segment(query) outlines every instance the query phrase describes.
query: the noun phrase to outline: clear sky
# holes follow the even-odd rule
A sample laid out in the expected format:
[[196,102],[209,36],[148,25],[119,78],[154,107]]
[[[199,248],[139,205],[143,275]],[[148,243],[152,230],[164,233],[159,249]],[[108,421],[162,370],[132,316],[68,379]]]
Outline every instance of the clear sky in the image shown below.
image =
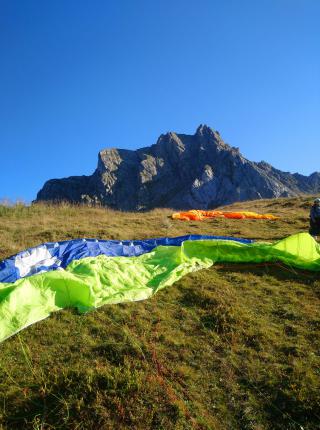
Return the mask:
[[239,147],[244,156],[254,161],[264,160],[283,170],[307,174],[320,169],[320,0],[61,0],[0,0],[0,197],[21,198],[30,202],[47,179],[92,173],[96,167],[98,150],[108,147],[136,148],[153,144],[159,135],[168,131],[192,133],[201,122],[218,130],[227,143]]

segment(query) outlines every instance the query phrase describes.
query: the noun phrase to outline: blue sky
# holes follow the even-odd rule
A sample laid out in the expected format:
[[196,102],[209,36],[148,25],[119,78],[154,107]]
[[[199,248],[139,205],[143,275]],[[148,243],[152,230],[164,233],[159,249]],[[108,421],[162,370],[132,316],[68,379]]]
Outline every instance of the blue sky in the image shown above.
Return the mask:
[[93,173],[96,166],[98,150],[108,147],[136,148],[153,144],[161,133],[172,131],[192,134],[201,122],[218,130],[227,143],[240,148],[244,156],[255,161],[265,160],[282,170],[307,174],[320,169],[319,155],[320,93],[320,2],[316,0],[113,0],[27,0],[0,0],[0,198],[33,200],[46,179]]

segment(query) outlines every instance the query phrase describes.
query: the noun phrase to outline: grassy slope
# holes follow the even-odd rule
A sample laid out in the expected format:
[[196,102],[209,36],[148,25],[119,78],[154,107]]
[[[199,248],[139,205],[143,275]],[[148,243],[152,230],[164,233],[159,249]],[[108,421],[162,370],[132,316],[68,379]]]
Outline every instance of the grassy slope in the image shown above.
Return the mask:
[[[59,312],[23,331],[0,345],[0,428],[17,429],[232,429],[320,429],[320,335],[320,275],[296,271],[278,266],[220,265],[190,275],[148,301],[108,306],[80,317],[72,310]],[[282,217],[278,222],[220,219],[203,222],[174,222],[168,218],[170,210],[157,210],[143,214],[129,214],[100,209],[43,206],[6,208],[0,206],[0,259],[40,242],[83,237],[94,237],[115,239],[172,236],[190,233],[199,234],[223,234],[260,239],[275,240],[307,228],[310,198],[256,201],[232,205],[232,209],[242,209],[273,213]]]

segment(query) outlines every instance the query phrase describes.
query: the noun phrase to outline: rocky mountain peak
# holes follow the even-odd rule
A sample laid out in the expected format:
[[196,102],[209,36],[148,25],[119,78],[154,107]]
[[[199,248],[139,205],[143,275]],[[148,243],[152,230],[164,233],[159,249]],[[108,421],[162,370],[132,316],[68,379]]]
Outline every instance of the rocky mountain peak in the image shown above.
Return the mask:
[[212,136],[215,132],[214,130],[205,124],[200,124],[197,129],[195,134],[199,136]]
[[193,135],[170,132],[161,135],[154,145],[136,150],[109,148],[99,151],[97,168],[91,176],[72,177],[47,181],[37,196],[37,200],[59,201],[64,200],[80,203],[100,204],[122,210],[144,210],[159,207],[169,207],[177,209],[188,209],[192,208],[207,209],[234,202],[234,201],[291,196],[301,193],[315,193],[320,191],[320,173],[316,172],[309,176],[284,172],[274,168],[269,164],[263,161],[259,163],[251,162],[241,155],[239,148],[229,146],[224,142],[219,133],[205,124],[201,124]]
[[197,129],[195,135],[199,142],[206,145],[211,145],[215,146],[217,150],[228,150],[232,148],[229,145],[225,143],[221,137],[219,132],[208,126],[204,124],[204,125],[201,124]]

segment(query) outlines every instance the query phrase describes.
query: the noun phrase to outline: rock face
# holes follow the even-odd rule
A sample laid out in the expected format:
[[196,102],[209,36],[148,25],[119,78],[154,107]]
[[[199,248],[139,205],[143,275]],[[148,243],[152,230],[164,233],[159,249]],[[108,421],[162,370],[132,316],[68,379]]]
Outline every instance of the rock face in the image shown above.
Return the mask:
[[104,149],[99,153],[97,170],[90,176],[77,176],[61,179],[48,180],[37,195],[37,201],[59,201],[66,200],[72,202],[93,204],[98,203],[112,208],[131,211],[144,210],[160,207],[168,207],[176,209],[207,209],[234,202],[255,199],[293,196],[302,193],[315,193],[320,191],[320,173],[316,172],[309,176],[279,171],[265,162],[252,162],[243,157],[237,148],[226,145],[218,132],[205,125],[200,125],[194,135],[178,134],[171,132],[160,136],[156,144],[136,150]]

